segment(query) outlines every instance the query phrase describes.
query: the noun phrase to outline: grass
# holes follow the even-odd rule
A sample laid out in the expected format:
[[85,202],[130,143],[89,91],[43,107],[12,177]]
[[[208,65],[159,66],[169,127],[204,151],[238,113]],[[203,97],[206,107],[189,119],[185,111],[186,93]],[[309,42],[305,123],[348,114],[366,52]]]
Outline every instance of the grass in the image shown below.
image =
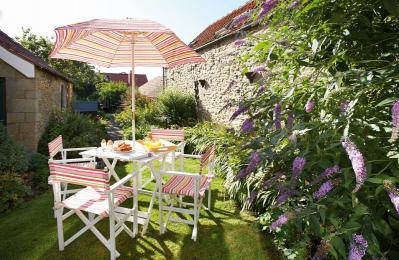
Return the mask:
[[[212,185],[212,212],[201,211],[198,237],[196,242],[191,240],[192,227],[182,223],[169,223],[166,233],[161,236],[159,232],[157,201],[155,202],[148,231],[145,236],[140,235],[132,240],[124,231],[117,237],[116,246],[121,255],[120,259],[258,259],[281,259],[270,238],[259,232],[252,226],[253,217],[238,210],[233,201],[228,199],[223,188],[222,179],[214,178]],[[56,223],[53,217],[52,204],[53,197],[51,189],[28,203],[27,207],[0,215],[0,259],[109,259],[109,252],[89,230],[84,234],[65,248],[62,253],[58,249]],[[78,217],[74,216],[64,221],[64,230],[65,238],[68,238],[83,226]],[[185,170],[195,172],[198,168],[198,163],[188,158],[185,162]],[[108,238],[108,218],[95,225]],[[142,211],[148,207],[150,196],[140,195],[139,200]],[[131,171],[131,164],[118,166],[117,171],[125,173]],[[149,176],[148,170],[144,175]]]

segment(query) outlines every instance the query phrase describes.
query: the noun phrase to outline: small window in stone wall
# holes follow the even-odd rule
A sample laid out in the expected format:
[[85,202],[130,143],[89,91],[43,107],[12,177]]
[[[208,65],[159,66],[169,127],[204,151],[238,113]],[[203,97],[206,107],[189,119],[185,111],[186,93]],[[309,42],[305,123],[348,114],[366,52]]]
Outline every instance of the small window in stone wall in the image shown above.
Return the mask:
[[0,78],[0,124],[2,124],[6,125],[6,82],[5,78]]

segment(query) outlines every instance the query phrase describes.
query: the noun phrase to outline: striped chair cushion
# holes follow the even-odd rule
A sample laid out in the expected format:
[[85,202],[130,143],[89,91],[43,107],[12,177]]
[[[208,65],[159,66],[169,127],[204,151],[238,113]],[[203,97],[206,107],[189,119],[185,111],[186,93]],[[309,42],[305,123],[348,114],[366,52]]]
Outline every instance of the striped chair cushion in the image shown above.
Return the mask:
[[50,173],[49,182],[57,181],[60,182],[75,184],[97,188],[109,189],[109,178],[108,173],[102,170],[68,165],[64,164],[49,163]]
[[80,162],[68,163],[68,165],[82,167],[86,168],[90,168],[95,169],[96,167],[96,162],[94,161],[88,161],[86,162]]
[[[88,187],[84,189],[69,197],[65,200],[57,205],[55,207],[65,207],[70,209],[74,209],[81,210],[103,216],[104,217],[108,216],[109,212],[109,208],[108,197],[105,189],[101,189],[97,188]],[[133,197],[133,189],[130,187],[123,186],[118,188],[113,192],[114,196],[114,203],[115,207],[119,205],[129,198]]]
[[58,137],[53,140],[49,143],[48,142],[48,146],[49,154],[50,158],[53,158],[59,151],[63,149],[63,140],[61,135],[58,136]]
[[178,141],[184,141],[185,133],[184,134],[184,129],[180,129],[176,130],[172,129],[151,129],[151,138],[154,139],[160,139]]
[[[195,192],[195,188],[194,184],[195,178],[190,176],[172,176],[163,186],[163,192],[166,193],[172,194],[189,196],[194,197]],[[205,194],[206,189],[208,188],[213,177],[213,175],[201,175],[199,190],[199,194],[202,198]]]
[[213,160],[214,157],[216,153],[216,147],[217,146],[213,145],[207,149],[206,152],[201,155],[200,162],[200,173],[202,172],[205,167],[207,167],[207,166],[211,160]]

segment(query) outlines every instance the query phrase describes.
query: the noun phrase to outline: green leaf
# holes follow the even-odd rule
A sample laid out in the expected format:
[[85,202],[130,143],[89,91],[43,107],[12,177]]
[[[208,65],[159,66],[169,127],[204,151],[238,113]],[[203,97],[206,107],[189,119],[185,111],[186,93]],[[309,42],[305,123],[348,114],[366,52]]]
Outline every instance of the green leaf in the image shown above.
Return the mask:
[[386,99],[385,99],[377,104],[375,107],[385,106],[389,106],[390,105],[396,100],[398,99],[395,97],[391,97]]
[[397,0],[384,0],[383,3],[384,6],[387,11],[392,15],[399,17],[399,8]]
[[318,235],[316,236],[321,236],[320,225],[320,223],[318,219],[315,215],[311,215],[310,218],[310,226],[314,234]]
[[346,259],[346,250],[345,245],[343,241],[340,237],[336,236],[331,239],[331,242],[334,248],[343,258],[344,259]]

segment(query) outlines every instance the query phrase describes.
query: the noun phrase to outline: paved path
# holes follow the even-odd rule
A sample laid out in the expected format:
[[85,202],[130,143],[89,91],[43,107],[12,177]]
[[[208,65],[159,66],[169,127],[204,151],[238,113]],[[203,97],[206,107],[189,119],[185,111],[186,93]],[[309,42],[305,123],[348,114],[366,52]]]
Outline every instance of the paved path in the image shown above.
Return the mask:
[[107,121],[109,121],[109,123],[106,128],[107,131],[109,135],[112,140],[121,140],[123,136],[123,133],[119,126],[111,114],[107,114],[107,118],[111,118]]

